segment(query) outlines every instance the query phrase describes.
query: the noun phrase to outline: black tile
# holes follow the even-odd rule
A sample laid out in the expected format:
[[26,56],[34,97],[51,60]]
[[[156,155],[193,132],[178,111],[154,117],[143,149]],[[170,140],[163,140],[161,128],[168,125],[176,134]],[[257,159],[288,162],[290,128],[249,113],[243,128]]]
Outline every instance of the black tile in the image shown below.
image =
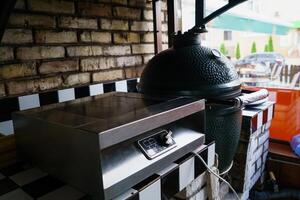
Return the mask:
[[175,161],[173,162],[180,165],[181,164],[186,161],[192,157],[193,157],[193,154],[191,153],[189,153],[187,154]]
[[139,193],[135,193],[135,194],[126,199],[127,200],[139,200]]
[[250,123],[251,125],[251,120],[252,118],[251,117],[247,117],[243,116],[242,119],[242,130],[246,132],[247,133],[249,133],[250,129],[248,128],[251,127]]
[[8,178],[3,178],[5,179],[1,179],[0,182],[0,196],[7,193],[12,191],[18,188],[18,185]]
[[[197,177],[202,174],[202,173],[206,171],[206,167],[205,166],[199,159],[200,158],[195,157],[195,162],[194,171],[195,177]],[[208,147],[209,146],[205,147],[206,148],[202,150],[199,154],[207,164],[208,152]]]
[[17,96],[12,98],[8,98],[2,99],[0,101],[0,121],[12,120],[11,119],[11,113],[14,111],[18,111],[19,109],[19,104]]
[[105,83],[107,84],[103,84],[104,93],[106,93],[116,91],[116,88],[115,83]]
[[78,200],[92,200],[91,196],[87,195],[84,196]]
[[137,184],[133,187],[132,188],[138,191],[140,191],[144,189],[150,185],[154,182],[159,179],[159,175],[155,174],[154,174],[149,177],[145,179],[139,183]]
[[137,89],[137,79],[132,79],[134,80],[127,80],[127,91],[130,92],[138,92]]
[[179,169],[178,167],[174,169],[174,170],[167,174],[162,177],[161,178],[161,197],[163,200],[167,200],[174,196],[175,194],[179,192]]
[[207,164],[208,156],[208,144],[199,154],[203,159]]
[[263,124],[266,124],[268,120],[268,109],[267,109],[263,111]]
[[244,108],[245,110],[249,111],[253,111],[256,112],[254,111],[259,112],[261,111],[261,109],[254,107],[252,107],[248,106]]
[[26,164],[23,162],[19,162],[17,163],[4,168],[0,169],[0,171],[3,175],[8,176],[6,177],[12,176],[18,173],[26,170],[30,168],[31,166],[27,164]]
[[251,123],[252,132],[255,132],[257,129],[258,128],[257,125],[258,120],[258,116],[256,115],[254,118],[253,117],[251,121],[252,125]]
[[79,98],[90,96],[89,87],[90,86],[82,86],[84,87],[79,87],[75,88],[75,97],[76,99]]
[[58,103],[59,99],[58,101],[58,92],[56,91],[50,91],[52,92],[40,93],[39,96],[40,100],[40,104],[41,106],[46,105],[57,103]]
[[63,182],[48,175],[24,186],[22,186],[22,189],[31,196],[35,198],[41,197],[42,196],[55,190],[66,184]]

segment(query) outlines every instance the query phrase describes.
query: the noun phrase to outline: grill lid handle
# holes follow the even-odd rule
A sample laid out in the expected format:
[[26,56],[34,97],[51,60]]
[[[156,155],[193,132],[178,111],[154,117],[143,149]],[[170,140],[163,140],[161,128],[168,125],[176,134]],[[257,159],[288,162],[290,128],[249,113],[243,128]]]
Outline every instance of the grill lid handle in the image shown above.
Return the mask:
[[235,102],[236,106],[241,108],[263,100],[267,98],[269,94],[268,91],[269,90],[263,89],[260,90],[252,93],[242,95],[235,98]]

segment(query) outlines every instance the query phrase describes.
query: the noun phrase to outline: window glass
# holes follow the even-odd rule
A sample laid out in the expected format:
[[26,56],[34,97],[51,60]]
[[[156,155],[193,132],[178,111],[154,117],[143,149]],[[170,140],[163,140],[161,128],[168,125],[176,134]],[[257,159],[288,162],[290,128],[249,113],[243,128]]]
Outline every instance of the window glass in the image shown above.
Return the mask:
[[224,31],[224,40],[232,40],[232,31]]
[[[252,87],[267,88],[270,92],[270,99],[277,103],[275,115],[279,108],[288,108],[280,113],[280,117],[275,117],[274,126],[271,127],[271,137],[278,139],[283,139],[288,141],[291,136],[300,132],[300,45],[300,0],[249,0],[241,4],[210,21],[206,26],[208,33],[203,34],[201,38],[206,41],[202,43],[211,48],[218,49],[226,54],[232,61],[239,75],[244,87]],[[186,31],[195,25],[195,0],[182,0],[182,30]],[[229,2],[225,0],[206,0],[206,6],[205,10],[206,14],[210,14]],[[291,126],[284,126],[288,120]]]

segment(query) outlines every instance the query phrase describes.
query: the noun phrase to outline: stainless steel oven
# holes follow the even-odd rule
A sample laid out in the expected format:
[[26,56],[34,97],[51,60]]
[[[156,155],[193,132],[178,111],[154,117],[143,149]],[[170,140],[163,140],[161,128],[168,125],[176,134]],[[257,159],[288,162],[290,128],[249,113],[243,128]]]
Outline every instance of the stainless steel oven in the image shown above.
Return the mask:
[[122,93],[116,92],[93,97],[88,97],[70,102],[62,103],[20,112],[12,114],[16,131],[16,137],[18,153],[23,157],[52,175],[89,194],[95,199],[111,199],[118,196],[146,178],[170,165],[176,160],[196,149],[204,143],[204,101],[188,98],[156,97],[133,93]]

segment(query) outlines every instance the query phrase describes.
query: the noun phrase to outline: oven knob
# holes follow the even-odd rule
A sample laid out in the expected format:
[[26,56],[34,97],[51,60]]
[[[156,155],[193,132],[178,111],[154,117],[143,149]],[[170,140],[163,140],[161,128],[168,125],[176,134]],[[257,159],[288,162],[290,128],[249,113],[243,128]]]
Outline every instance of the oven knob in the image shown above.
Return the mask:
[[173,144],[172,133],[173,135],[172,131],[168,131],[168,133],[165,133],[161,135],[162,143],[164,146],[168,146]]

